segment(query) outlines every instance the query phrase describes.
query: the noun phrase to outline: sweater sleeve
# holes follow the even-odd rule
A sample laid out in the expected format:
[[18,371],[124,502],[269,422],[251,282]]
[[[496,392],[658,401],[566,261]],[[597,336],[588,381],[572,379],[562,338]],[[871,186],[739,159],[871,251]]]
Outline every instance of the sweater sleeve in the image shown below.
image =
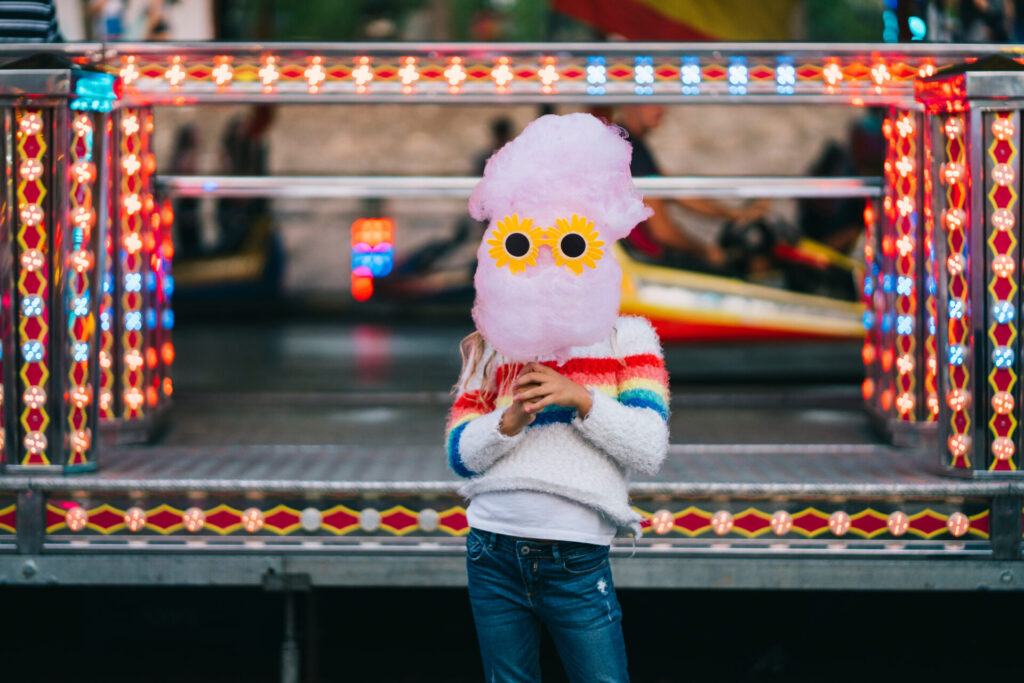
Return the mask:
[[619,339],[623,348],[623,365],[617,373],[617,399],[596,390],[591,390],[592,406],[585,418],[576,417],[573,423],[582,435],[621,465],[637,471],[652,474],[658,470],[666,455],[668,444],[668,377],[657,335],[646,320],[641,318],[627,318],[619,330]]
[[459,393],[449,413],[446,428],[446,447],[449,466],[459,477],[470,478],[482,473],[520,441],[525,430],[509,437],[500,432],[500,421],[505,408],[496,408],[494,391],[487,391],[482,388],[482,378],[478,372],[460,382]]

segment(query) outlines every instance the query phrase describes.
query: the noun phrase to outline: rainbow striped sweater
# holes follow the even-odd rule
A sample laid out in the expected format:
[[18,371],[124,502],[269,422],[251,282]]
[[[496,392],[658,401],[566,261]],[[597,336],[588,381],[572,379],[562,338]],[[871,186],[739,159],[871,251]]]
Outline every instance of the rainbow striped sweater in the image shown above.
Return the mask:
[[[484,386],[483,361],[472,375],[463,377],[447,423],[447,452],[451,470],[468,480],[459,491],[467,497],[491,491],[530,490],[558,495],[599,510],[621,528],[635,528],[640,517],[629,507],[628,490],[630,471],[656,473],[666,454],[668,442],[668,379],[658,337],[645,318],[621,316],[608,340],[586,347],[573,347],[566,359],[542,361],[591,391],[592,407],[583,420],[572,407],[548,406],[536,415],[534,422],[512,437],[499,432],[501,414],[512,402],[512,389],[499,393],[491,387],[503,386],[502,377],[518,374],[521,364],[499,364],[493,381]],[[485,358],[494,352],[488,345]]]

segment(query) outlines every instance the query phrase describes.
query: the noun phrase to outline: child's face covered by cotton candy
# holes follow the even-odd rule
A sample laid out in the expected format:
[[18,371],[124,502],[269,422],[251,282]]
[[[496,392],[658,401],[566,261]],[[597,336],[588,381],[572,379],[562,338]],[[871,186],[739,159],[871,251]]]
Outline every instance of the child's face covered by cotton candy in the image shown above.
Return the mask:
[[632,184],[629,165],[632,150],[620,129],[606,125],[588,113],[562,116],[546,115],[532,122],[519,136],[492,156],[469,202],[470,213],[476,219],[490,222],[477,254],[476,295],[473,316],[478,330],[502,355],[519,362],[566,352],[570,347],[593,344],[608,338],[618,315],[622,273],[611,252],[611,245],[651,214]]

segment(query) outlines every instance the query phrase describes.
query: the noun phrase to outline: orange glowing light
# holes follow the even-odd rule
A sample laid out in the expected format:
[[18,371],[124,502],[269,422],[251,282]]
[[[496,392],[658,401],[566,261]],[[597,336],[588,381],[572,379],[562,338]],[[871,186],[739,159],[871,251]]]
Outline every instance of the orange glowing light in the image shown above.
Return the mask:
[[914,370],[914,362],[912,356],[909,354],[903,354],[895,361],[900,374],[908,374]]
[[246,509],[242,515],[242,524],[246,531],[250,533],[257,533],[264,525],[264,514],[258,508],[252,507]]
[[163,393],[167,396],[171,396],[173,393],[173,384],[171,378],[164,378],[162,383],[162,387]]
[[304,71],[304,75],[307,81],[309,92],[312,94],[319,92],[321,83],[327,78],[326,73],[323,67],[323,58],[319,56],[310,57],[310,66]]
[[896,119],[895,124],[896,129],[899,136],[904,138],[913,136],[915,131],[914,120],[911,116],[904,116]]
[[835,87],[844,77],[843,72],[837,61],[831,61],[822,69],[822,75],[830,87]]
[[157,389],[151,386],[146,388],[146,401],[148,406],[152,407],[157,405],[159,399],[159,395]]
[[966,221],[966,215],[964,211],[958,208],[952,208],[945,211],[942,217],[942,221],[947,230],[961,230]]
[[545,65],[536,73],[542,84],[542,91],[546,93],[553,92],[553,85],[555,81],[559,80],[559,75],[555,63],[556,61],[554,57],[545,57],[542,61]]
[[1015,178],[1015,173],[1012,166],[1008,164],[996,164],[992,169],[992,178],[995,183],[1002,186],[1013,185]]
[[833,534],[837,536],[842,536],[847,533],[851,525],[851,519],[849,514],[844,511],[836,511],[830,515],[828,525]]
[[867,378],[862,383],[862,395],[865,400],[869,400],[874,395],[875,385],[874,380]]
[[[108,369],[112,367],[112,359],[108,353],[102,350],[99,355],[99,361],[101,368]],[[104,396],[101,393],[101,402]]]
[[892,348],[884,348],[881,353],[881,365],[883,370],[887,372],[891,369],[894,361],[894,352]]
[[126,405],[133,411],[137,410],[141,407],[145,400],[143,393],[136,387],[132,387],[124,392],[124,400]]
[[80,161],[71,166],[71,170],[74,180],[80,184],[89,183],[95,178],[95,166],[89,162],[85,161]]
[[994,439],[991,446],[993,454],[999,461],[1006,461],[1011,459],[1015,452],[1015,447],[1013,441],[1007,437],[999,437]]
[[927,399],[927,406],[929,411],[931,415],[938,415],[940,409],[938,397],[934,395],[929,395]]
[[953,116],[949,118],[944,125],[944,131],[948,138],[953,139],[960,137],[963,133],[964,129],[964,123],[962,118]]
[[998,230],[1004,232],[1012,229],[1015,223],[1015,219],[1012,213],[1006,209],[996,209],[991,216],[991,222]]
[[958,458],[961,457],[967,453],[970,447],[970,439],[965,435],[961,434],[957,434],[950,437],[947,441],[947,447],[949,451],[953,456]]
[[931,76],[935,73],[935,66],[931,61],[926,59],[927,60],[923,60],[918,70],[919,77],[924,78]]
[[95,211],[89,207],[78,207],[71,212],[71,220],[74,225],[86,231],[94,225],[96,216]]
[[184,511],[182,518],[185,527],[189,532],[194,533],[199,531],[205,526],[206,516],[204,512],[199,507],[191,507]]
[[140,170],[142,165],[138,158],[135,154],[131,154],[124,157],[122,161],[122,167],[128,175],[134,175]]
[[467,74],[462,64],[462,59],[459,57],[452,57],[448,68],[444,71],[444,75],[448,82],[450,92],[458,92],[461,82],[467,79]]
[[75,405],[80,408],[90,404],[92,397],[92,392],[90,387],[78,385],[71,391],[70,398]]
[[966,260],[962,253],[957,253],[947,257],[947,269],[950,275],[954,276],[958,275],[964,271],[966,267]]
[[173,364],[175,356],[175,350],[173,344],[170,342],[165,342],[161,348],[161,358],[164,364],[168,366]]
[[131,136],[138,132],[140,128],[137,116],[133,115],[125,117],[122,121],[122,127],[125,135]]
[[78,452],[85,452],[91,445],[91,431],[87,429],[83,430],[78,430],[73,433],[71,440],[73,449]]
[[956,537],[963,536],[970,529],[970,520],[963,512],[953,512],[947,520],[947,528],[952,535]]
[[21,259],[21,264],[24,269],[29,272],[33,272],[43,267],[45,263],[45,258],[41,251],[37,249],[30,249],[23,252]]
[[997,117],[993,122],[991,128],[993,135],[999,140],[1004,141],[1009,139],[1014,135],[1015,131],[1012,120],[1007,117]]
[[419,79],[420,75],[416,68],[416,57],[405,57],[403,60],[403,66],[399,69],[398,74],[403,85],[408,88],[407,92],[411,90],[413,83]]
[[29,386],[23,394],[23,401],[29,408],[36,409],[42,406],[46,400],[46,392],[42,387],[36,386]]
[[895,163],[895,167],[901,177],[906,177],[914,172],[915,167],[913,162],[909,157],[903,156]]
[[280,78],[280,74],[277,70],[277,59],[273,56],[266,56],[261,59],[262,66],[258,71],[258,75],[263,85],[264,92],[271,92],[274,82]]
[[725,510],[719,510],[713,514],[710,521],[713,531],[718,535],[724,535],[732,529],[734,524],[734,519],[732,514]]
[[27,226],[33,227],[39,225],[42,221],[44,217],[44,211],[36,204],[28,204],[20,211],[20,216],[23,223]]
[[170,68],[165,71],[165,76],[173,89],[176,89],[187,76],[186,72],[182,66],[182,56],[173,56]]
[[780,510],[773,513],[770,521],[771,529],[776,535],[781,536],[789,532],[793,525],[793,519],[791,514],[784,510]]
[[995,392],[991,400],[993,410],[998,414],[1003,415],[1007,415],[1013,412],[1015,404],[1013,395],[1005,391]]
[[893,401],[893,390],[890,388],[882,392],[880,396],[880,404],[883,410],[888,411],[892,407]]
[[24,438],[23,443],[26,449],[32,454],[37,454],[45,451],[48,443],[47,437],[41,431],[30,431]]
[[65,523],[71,531],[80,531],[85,528],[88,522],[88,512],[82,507],[76,505],[65,512]]
[[142,240],[138,233],[130,233],[124,237],[123,241],[125,249],[127,250],[129,254],[136,254],[142,247]]
[[352,77],[356,84],[357,92],[365,92],[367,84],[373,79],[374,75],[370,65],[370,58],[366,56],[362,56],[357,59],[357,66],[352,72]]
[[875,361],[876,357],[876,351],[875,346],[867,342],[862,349],[862,360],[865,365],[869,365]]
[[219,56],[215,58],[216,66],[212,69],[211,74],[217,86],[220,87],[226,86],[233,78],[233,73],[231,65],[231,57],[227,56]]
[[969,398],[967,393],[958,389],[954,389],[947,393],[947,405],[955,412],[960,412],[965,408],[968,402]]
[[891,534],[895,536],[902,536],[909,528],[909,517],[903,512],[899,511],[895,511],[888,516],[887,521],[887,526]]
[[27,181],[32,182],[38,179],[43,174],[43,165],[36,159],[28,159],[20,164],[18,171],[21,178]]
[[144,362],[141,352],[137,349],[132,349],[124,355],[124,363],[129,369],[130,371],[134,372],[143,366]]
[[991,263],[991,267],[996,276],[1000,278],[1009,278],[1015,272],[1015,263],[1013,257],[1008,255],[1003,254],[995,257]]
[[901,415],[909,414],[913,409],[915,405],[914,397],[908,392],[904,392],[899,395],[896,400],[896,406]]
[[670,511],[665,509],[660,509],[651,517],[651,527],[657,534],[662,535],[666,534],[671,531],[674,525],[674,519]]
[[73,253],[72,258],[72,265],[75,271],[79,273],[83,273],[91,269],[93,264],[93,256],[91,252],[85,249],[81,249]]
[[896,242],[896,247],[902,257],[906,257],[914,251],[914,241],[909,235],[902,235]]
[[140,73],[136,66],[136,56],[126,56],[122,58],[122,67],[119,74],[125,87],[128,86],[140,77]]
[[373,290],[373,281],[372,277],[352,276],[351,290],[353,298],[359,301],[366,301],[372,296]]
[[510,66],[511,58],[505,56],[497,58],[496,67],[491,71],[491,75],[498,89],[503,89],[513,80],[514,75]]
[[130,507],[125,513],[124,518],[124,522],[128,529],[133,532],[139,531],[146,526],[147,520],[145,512],[140,507]]
[[133,215],[142,209],[142,203],[138,195],[139,194],[132,193],[123,198],[123,206],[128,216]]
[[150,347],[146,351],[146,361],[147,367],[151,368],[155,368],[158,363],[158,354],[155,348]]
[[34,113],[29,113],[22,116],[18,123],[20,132],[28,136],[33,136],[41,132],[43,125],[41,117]]
[[72,126],[77,137],[84,137],[91,134],[93,131],[93,126],[90,119],[87,115],[83,114],[74,119]]

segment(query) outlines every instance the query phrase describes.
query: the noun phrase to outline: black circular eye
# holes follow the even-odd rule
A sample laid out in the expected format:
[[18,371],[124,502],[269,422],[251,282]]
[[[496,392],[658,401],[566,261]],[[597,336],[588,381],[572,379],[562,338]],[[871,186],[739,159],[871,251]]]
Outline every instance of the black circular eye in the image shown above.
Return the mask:
[[506,237],[504,244],[506,252],[513,257],[523,257],[530,251],[531,245],[530,239],[523,233],[519,232],[513,232]]
[[585,253],[587,246],[586,240],[579,233],[570,233],[563,236],[560,241],[560,249],[564,255],[570,258],[577,258],[581,256]]

